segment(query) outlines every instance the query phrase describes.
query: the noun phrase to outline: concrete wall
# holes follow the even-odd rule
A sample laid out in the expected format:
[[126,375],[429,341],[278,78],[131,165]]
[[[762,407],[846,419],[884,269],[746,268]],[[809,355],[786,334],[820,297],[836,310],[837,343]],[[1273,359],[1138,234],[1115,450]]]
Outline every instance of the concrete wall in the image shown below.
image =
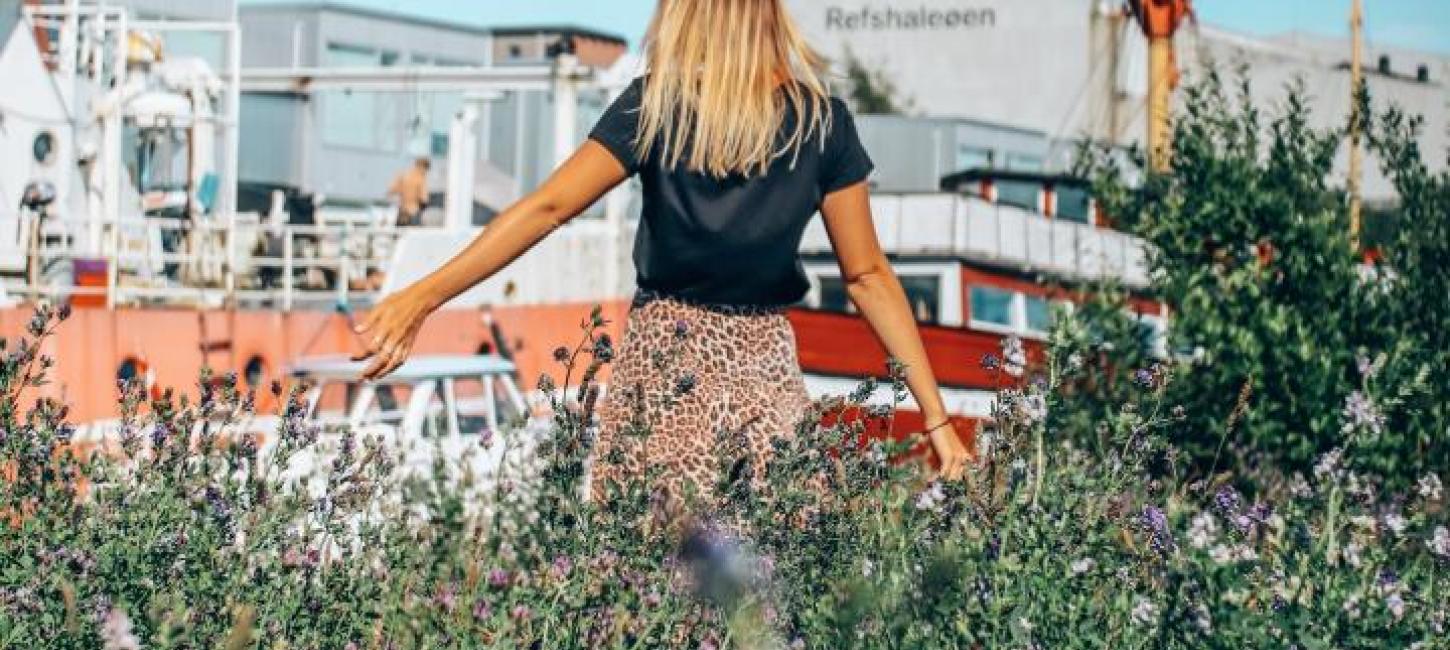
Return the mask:
[[[1248,65],[1250,91],[1255,105],[1266,112],[1266,121],[1282,109],[1290,87],[1301,84],[1311,110],[1311,126],[1322,129],[1343,128],[1351,111],[1351,76],[1345,67],[1350,52],[1329,46],[1337,41],[1296,36],[1266,41],[1250,40],[1222,30],[1203,28],[1198,35],[1180,40],[1178,49],[1189,79],[1201,74],[1211,65],[1217,65],[1233,82],[1235,65]],[[1449,58],[1369,47],[1365,56],[1366,82],[1377,113],[1393,105],[1426,119],[1419,143],[1431,167],[1443,169],[1450,146],[1450,111]],[[1364,191],[1367,200],[1392,199],[1393,187],[1380,170],[1380,162],[1371,155],[1366,157]],[[1414,80],[1415,68],[1422,62],[1431,67],[1429,84]],[[1380,74],[1376,68],[1381,52],[1391,56],[1391,75]],[[1340,174],[1347,170],[1348,150],[1346,146],[1338,154],[1337,169]],[[1144,128],[1140,119],[1132,126],[1136,130]]]
[[904,3],[881,0],[788,0],[787,5],[810,40],[824,55],[840,63],[849,51],[869,67],[883,71],[921,114],[942,117],[963,117],[1018,126],[1055,135],[1077,102],[1090,69],[1090,2],[1079,0],[939,0]]
[[110,4],[117,4],[131,8],[138,15],[154,18],[187,19],[196,20],[230,20],[237,6],[236,0],[116,0]]
[[[840,67],[848,52],[892,80],[915,114],[936,117],[964,117],[1039,131],[1058,144],[1090,135],[1125,145],[1142,141],[1147,77],[1146,47],[1132,19],[1115,19],[1094,12],[1099,3],[1086,0],[923,0],[906,4],[887,0],[788,0],[789,8],[813,44]],[[1349,57],[1349,41],[1293,34],[1272,38],[1251,37],[1205,26],[1184,28],[1177,41],[1178,59],[1187,80],[1202,72],[1208,58],[1227,65],[1246,62],[1251,70],[1255,103],[1267,110],[1282,102],[1286,85],[1301,78],[1313,102],[1316,126],[1342,126],[1349,109],[1349,72],[1340,68]],[[1438,168],[1444,165],[1450,130],[1450,57],[1368,44],[1366,60],[1370,90],[1377,103],[1394,103],[1426,118],[1424,144],[1428,159]],[[1390,187],[1376,172],[1366,176],[1366,196],[1384,198]],[[1061,168],[1071,148],[1058,145],[1049,157],[1049,167]],[[1380,54],[1389,54],[1394,76],[1373,74]],[[1412,80],[1421,63],[1431,70],[1429,84]],[[923,163],[907,154],[899,154],[909,168]],[[919,139],[910,139],[912,152],[922,151]],[[877,158],[898,157],[878,148]],[[881,180],[897,182],[888,171]],[[916,171],[899,172],[915,178]]]

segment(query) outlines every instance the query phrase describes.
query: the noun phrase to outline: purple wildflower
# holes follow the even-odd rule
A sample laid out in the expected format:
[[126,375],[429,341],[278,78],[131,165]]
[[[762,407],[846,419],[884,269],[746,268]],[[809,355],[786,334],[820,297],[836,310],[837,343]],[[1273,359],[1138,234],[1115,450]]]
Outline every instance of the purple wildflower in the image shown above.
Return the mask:
[[435,604],[442,608],[445,612],[452,613],[456,604],[456,588],[451,584],[445,584],[439,586],[434,599]]
[[473,606],[472,611],[472,615],[476,621],[483,621],[492,617],[492,610],[488,603],[482,600],[477,600]]
[[557,580],[561,580],[567,576],[572,569],[572,562],[568,556],[562,555],[558,555],[553,561],[550,568],[550,575]]
[[510,611],[510,616],[517,621],[524,621],[529,619],[532,615],[531,609],[527,606],[522,604],[518,604]]
[[1235,489],[1230,486],[1223,486],[1216,493],[1214,499],[1214,505],[1220,512],[1226,516],[1231,516],[1237,514],[1242,504],[1242,497]]
[[1149,534],[1151,547],[1158,553],[1165,556],[1171,553],[1175,547],[1167,517],[1161,509],[1153,506],[1146,506],[1140,516],[1140,526]]
[[503,569],[495,568],[488,573],[488,582],[490,586],[497,588],[506,588],[511,582],[511,577],[508,571]]
[[1140,386],[1149,389],[1154,388],[1155,384],[1155,377],[1153,371],[1146,369],[1138,369],[1134,374],[1134,382]]

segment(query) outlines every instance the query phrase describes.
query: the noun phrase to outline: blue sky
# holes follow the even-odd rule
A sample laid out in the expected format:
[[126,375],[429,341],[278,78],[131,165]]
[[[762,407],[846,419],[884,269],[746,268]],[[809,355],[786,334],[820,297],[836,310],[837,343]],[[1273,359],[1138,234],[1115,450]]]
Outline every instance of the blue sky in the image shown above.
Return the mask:
[[[489,26],[532,23],[567,23],[621,34],[637,45],[656,0],[408,0],[406,12],[422,16]],[[1350,0],[1197,0],[1195,4],[1200,17],[1204,22],[1243,31],[1265,34],[1296,30],[1331,35],[1346,34]],[[1450,53],[1450,0],[1364,0],[1367,37],[1371,43]],[[389,10],[398,5],[397,0],[345,0],[346,4]],[[271,2],[296,2],[292,0],[242,0],[242,4],[263,4]]]

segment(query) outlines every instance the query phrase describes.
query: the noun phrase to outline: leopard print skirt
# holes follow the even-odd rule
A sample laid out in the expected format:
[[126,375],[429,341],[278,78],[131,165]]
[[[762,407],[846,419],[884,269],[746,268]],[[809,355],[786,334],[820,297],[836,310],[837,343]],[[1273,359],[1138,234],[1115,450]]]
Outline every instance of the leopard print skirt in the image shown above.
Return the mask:
[[641,290],[633,301],[604,401],[599,408],[599,430],[591,480],[593,498],[601,499],[607,482],[642,476],[652,468],[660,471],[653,486],[678,496],[688,481],[701,496],[710,496],[722,466],[718,442],[729,441],[749,455],[755,467],[770,455],[774,437],[792,435],[807,412],[810,402],[797,359],[795,336],[782,308],[700,305]]

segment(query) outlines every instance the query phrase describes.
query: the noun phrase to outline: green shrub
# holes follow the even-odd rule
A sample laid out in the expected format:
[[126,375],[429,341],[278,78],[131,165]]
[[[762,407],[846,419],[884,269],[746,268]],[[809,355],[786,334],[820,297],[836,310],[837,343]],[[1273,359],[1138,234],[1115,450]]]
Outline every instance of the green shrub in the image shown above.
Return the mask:
[[[556,402],[534,465],[512,468],[491,483],[440,460],[432,475],[408,480],[392,470],[391,453],[372,438],[311,426],[294,394],[287,402],[274,450],[223,442],[250,407],[229,376],[193,404],[166,396],[143,407],[139,390],[125,390],[122,458],[78,460],[57,451],[70,436],[62,406],[43,401],[22,414],[18,387],[39,380],[37,345],[24,341],[0,368],[0,465],[10,467],[0,511],[19,514],[0,527],[0,646],[31,648],[537,648],[616,647],[962,648],[1447,647],[1450,545],[1439,478],[1428,476],[1408,494],[1387,494],[1363,472],[1353,444],[1269,504],[1213,483],[1182,484],[1170,434],[1184,424],[1166,397],[1176,390],[1170,373],[1158,373],[1100,419],[1105,452],[1091,455],[1056,434],[1064,415],[1058,389],[1084,371],[1080,353],[1061,338],[1053,342],[1042,381],[1012,385],[999,395],[996,431],[966,483],[935,483],[904,457],[907,443],[861,442],[862,421],[800,430],[764,468],[741,467],[724,436],[717,497],[692,506],[701,527],[683,553],[673,530],[652,513],[649,477],[637,477],[598,505],[577,498],[592,431],[589,406]],[[328,446],[336,449],[315,494],[284,482],[287,460]],[[593,331],[567,362],[595,369],[612,351]],[[870,381],[853,395],[819,405],[821,410],[858,405],[877,387]],[[479,440],[506,445],[524,434],[515,430]],[[53,325],[41,312],[32,331],[42,337]]]
[[[1102,151],[1090,163],[1102,203],[1121,225],[1150,244],[1151,294],[1170,306],[1169,363],[1182,378],[1169,398],[1186,409],[1186,418],[1173,436],[1199,473],[1229,467],[1254,472],[1253,464],[1286,471],[1308,471],[1318,457],[1342,445],[1346,427],[1364,425],[1373,434],[1356,436],[1357,454],[1367,466],[1402,487],[1424,472],[1450,469],[1447,362],[1450,358],[1449,309],[1450,176],[1428,172],[1415,145],[1418,124],[1392,111],[1375,120],[1370,141],[1398,189],[1399,203],[1377,215],[1395,224],[1379,263],[1364,266],[1350,241],[1347,199],[1332,166],[1344,143],[1345,129],[1322,131],[1309,127],[1309,101],[1300,88],[1291,88],[1282,107],[1268,116],[1250,102],[1246,84],[1235,96],[1213,72],[1187,90],[1183,113],[1175,124],[1172,163],[1165,173],[1146,173],[1141,159],[1125,169]],[[1129,357],[1114,367],[1120,379],[1143,367]],[[1228,438],[1225,424],[1237,410],[1236,426]],[[1371,383],[1378,401],[1365,402]]]

